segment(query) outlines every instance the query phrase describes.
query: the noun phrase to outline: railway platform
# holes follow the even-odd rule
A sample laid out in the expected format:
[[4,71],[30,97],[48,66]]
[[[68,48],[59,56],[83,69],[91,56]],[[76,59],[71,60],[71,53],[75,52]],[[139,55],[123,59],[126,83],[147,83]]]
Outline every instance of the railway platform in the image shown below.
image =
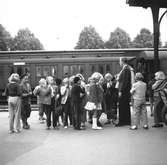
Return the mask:
[[[6,103],[5,105],[0,104],[0,112],[7,112],[8,111],[8,107]],[[31,107],[32,111],[37,111],[38,109],[38,105],[36,104],[32,104]]]
[[38,111],[32,111],[31,116],[29,119],[29,122],[31,126],[30,130],[23,130],[19,133],[8,134],[8,112],[4,111],[0,113],[0,126],[1,124],[0,133],[0,165],[25,165],[29,164],[34,165],[78,165],[94,165],[92,164],[101,165],[167,165],[167,127],[165,126],[162,128],[152,128],[151,126],[153,123],[153,119],[150,115],[149,106],[148,109],[148,113],[150,129],[145,131],[142,127],[137,130],[130,130],[129,126],[119,127],[115,127],[111,124],[112,125],[104,125],[103,130],[92,130],[90,124],[86,123],[86,130],[79,131],[75,130],[71,127],[64,129],[62,125],[59,130],[53,130],[55,129],[47,130],[45,128],[45,124],[40,124],[38,117]]

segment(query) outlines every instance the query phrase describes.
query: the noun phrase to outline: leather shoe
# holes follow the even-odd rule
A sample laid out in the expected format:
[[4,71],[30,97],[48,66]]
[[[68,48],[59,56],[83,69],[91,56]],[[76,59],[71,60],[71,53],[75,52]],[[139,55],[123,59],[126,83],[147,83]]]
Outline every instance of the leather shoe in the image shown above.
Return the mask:
[[144,129],[149,129],[149,126],[148,125],[144,125],[143,128]]
[[157,127],[163,127],[163,124],[157,123],[159,124],[155,124],[151,127],[159,128]]
[[120,127],[124,125],[120,123],[119,123],[114,125],[116,126],[114,127]]

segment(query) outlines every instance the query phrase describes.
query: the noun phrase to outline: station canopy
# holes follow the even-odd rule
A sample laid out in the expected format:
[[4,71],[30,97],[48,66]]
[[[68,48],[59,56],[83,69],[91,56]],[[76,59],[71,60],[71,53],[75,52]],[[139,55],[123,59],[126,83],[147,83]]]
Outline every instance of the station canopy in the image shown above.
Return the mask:
[[126,0],[126,3],[130,5],[131,6],[141,7],[148,8],[146,7],[151,7],[155,6],[161,8],[167,8],[167,0]]

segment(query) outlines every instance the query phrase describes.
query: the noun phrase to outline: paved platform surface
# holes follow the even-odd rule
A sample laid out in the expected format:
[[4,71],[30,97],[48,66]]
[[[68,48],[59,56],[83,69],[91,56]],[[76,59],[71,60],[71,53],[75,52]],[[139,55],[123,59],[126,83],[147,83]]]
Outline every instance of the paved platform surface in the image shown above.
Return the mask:
[[[0,112],[0,165],[167,165],[167,127],[159,128],[151,128],[148,130],[144,130],[141,128],[136,131],[129,130],[129,127],[127,126],[117,128],[112,125],[105,125],[103,130],[98,131],[92,130],[90,125],[87,123],[87,129],[83,131],[76,131],[71,127],[64,129],[61,125],[59,130],[45,130],[45,124],[40,124],[38,118],[38,111],[33,111],[29,120],[31,126],[31,130],[22,130],[22,132],[18,134],[8,134],[8,112]],[[153,118],[149,116],[149,123],[151,126]]]

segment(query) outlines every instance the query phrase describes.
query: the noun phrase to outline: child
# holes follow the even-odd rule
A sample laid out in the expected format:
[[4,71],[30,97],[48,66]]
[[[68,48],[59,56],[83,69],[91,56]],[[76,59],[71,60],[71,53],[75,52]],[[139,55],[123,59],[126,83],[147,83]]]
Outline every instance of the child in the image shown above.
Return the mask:
[[51,103],[50,112],[49,110],[47,116],[47,120],[49,123],[49,127],[51,124],[51,115],[52,117],[52,124],[54,129],[59,129],[57,126],[59,116],[58,115],[55,111],[55,107],[58,106],[54,104],[56,104],[59,97],[58,91],[57,87],[58,88],[55,84],[54,80],[52,76],[48,76],[46,79],[48,85],[51,89]]
[[99,130],[100,130],[103,128],[97,125],[98,111],[101,111],[102,109],[103,92],[103,90],[99,85],[99,81],[102,76],[100,73],[96,72],[92,74],[91,79],[89,90],[89,95],[87,104],[85,105],[85,109],[88,110],[92,111],[93,113],[92,125],[92,129]]
[[85,91],[85,89],[83,88],[81,88],[80,83],[81,85],[81,80],[77,75],[74,79],[74,84],[72,88],[71,95],[72,106],[73,112],[73,123],[74,129],[79,130],[83,129],[83,127],[81,127],[81,123],[82,111],[82,101]]
[[117,109],[118,95],[118,91],[116,87],[115,89],[115,85],[114,78],[110,73],[107,73],[105,76],[105,80],[106,80],[104,84],[103,83],[104,94],[106,106],[107,119],[108,121],[104,124],[110,124],[111,122],[112,121],[114,125],[117,118]]
[[70,121],[70,125],[72,125],[72,120],[71,105],[71,86],[69,84],[69,80],[70,79],[66,78],[64,79],[63,80],[63,84],[60,89],[61,97],[61,102],[63,110],[63,120],[64,128],[66,129],[68,126],[68,117]]
[[46,80],[42,78],[39,83],[40,83],[40,86],[39,87],[34,89],[33,94],[34,92],[34,95],[38,96],[39,100],[39,105],[40,103],[42,112],[45,112],[47,119],[46,118],[47,123],[45,124],[47,124],[47,128],[45,129],[49,130],[51,125],[50,117],[51,109],[51,96],[52,92],[51,87],[47,84]]
[[135,117],[134,124],[130,129],[132,130],[136,130],[138,127],[140,123],[140,118],[142,117],[144,125],[143,127],[144,129],[148,129],[149,128],[148,126],[147,111],[145,101],[146,103],[146,97],[145,99],[146,91],[146,83],[143,82],[143,76],[140,72],[136,73],[135,77],[136,81],[132,86],[131,90],[130,91],[133,97],[134,102],[132,103],[134,104],[133,107]]
[[147,93],[149,99],[151,114],[151,116],[153,116],[154,102],[154,92],[152,88],[152,86],[155,82],[155,80],[152,76],[151,78],[148,82]]

